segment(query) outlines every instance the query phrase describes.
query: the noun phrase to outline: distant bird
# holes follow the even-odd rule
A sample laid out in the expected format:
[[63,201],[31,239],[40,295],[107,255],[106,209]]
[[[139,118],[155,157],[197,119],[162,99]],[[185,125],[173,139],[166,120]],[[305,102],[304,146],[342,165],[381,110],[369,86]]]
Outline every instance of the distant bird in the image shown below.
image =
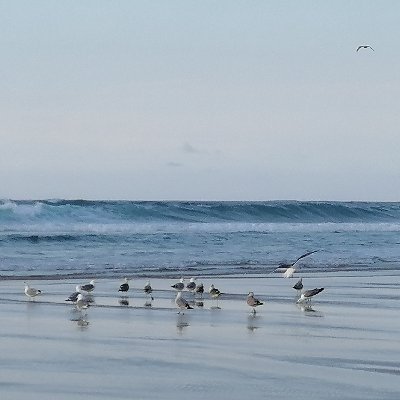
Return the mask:
[[149,295],[150,295],[152,301],[153,300],[154,300],[153,296],[151,295],[152,293],[152,288],[150,284],[150,283],[149,279],[146,283],[146,285],[144,287],[144,292]]
[[92,292],[95,288],[95,282],[96,281],[92,280],[88,283],[90,284],[86,284],[81,286],[81,290],[88,292]]
[[145,285],[144,288],[144,292],[147,294],[151,294],[152,292],[152,288],[150,284],[150,281],[148,280]]
[[356,51],[357,52],[361,49],[366,49],[370,48],[371,50],[376,51],[369,45],[362,45],[358,46],[358,47]]
[[185,278],[181,277],[180,281],[171,286],[173,288],[176,290],[181,291],[183,291],[185,286],[184,283],[184,279]]
[[25,287],[24,292],[26,296],[27,296],[31,299],[42,293],[41,290],[35,289],[36,288],[32,288],[25,282],[24,281]]
[[253,308],[252,313],[255,314],[256,314],[256,312],[255,308],[260,305],[263,305],[264,303],[258,300],[258,299],[254,297],[254,293],[250,291],[247,297],[247,304],[251,307]]
[[196,288],[196,284],[195,282],[196,278],[192,277],[189,282],[186,286],[186,287],[190,292],[194,293],[194,292]]
[[293,263],[289,264],[280,264],[278,268],[277,267],[278,270],[285,269],[286,269],[283,275],[286,278],[291,278],[296,270],[295,266],[298,261],[318,251],[319,250],[315,250],[304,254],[297,258]]
[[301,291],[303,288],[302,278],[300,278],[298,282],[293,286],[293,288],[299,291]]
[[121,284],[119,288],[118,292],[128,292],[129,288],[129,286],[128,282],[130,279],[126,277],[124,279],[124,283]]
[[204,287],[203,283],[199,283],[196,287],[195,292],[196,294],[200,294],[201,298],[203,295],[204,291]]
[[67,301],[76,302],[79,294],[81,293],[81,285],[77,285],[74,292],[64,301]]
[[316,289],[307,290],[302,293],[300,297],[297,301],[297,303],[301,303],[305,301],[311,301],[311,298],[324,290],[324,288],[314,288]]
[[[175,301],[175,303],[180,310],[191,309],[193,309],[186,300],[182,297],[182,293],[180,290],[177,294]],[[180,314],[181,310],[177,313]]]
[[85,300],[84,296],[80,293],[79,292],[76,303],[76,308],[80,311],[84,310],[82,309],[87,309],[89,305],[87,301]]
[[213,300],[216,299],[216,308],[220,308],[218,306],[218,299],[221,295],[222,294],[219,289],[215,288],[213,284],[212,283],[209,289],[209,294],[210,296]]
[[209,289],[209,292],[210,296],[214,299],[216,299],[222,294],[219,289],[215,288],[213,284],[212,283]]

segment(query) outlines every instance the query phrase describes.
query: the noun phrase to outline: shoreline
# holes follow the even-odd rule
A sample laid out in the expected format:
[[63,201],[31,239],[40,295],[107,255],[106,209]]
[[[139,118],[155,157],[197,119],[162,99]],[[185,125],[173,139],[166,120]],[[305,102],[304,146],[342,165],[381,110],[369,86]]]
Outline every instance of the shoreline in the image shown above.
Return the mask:
[[[229,400],[243,399],[251,393],[253,398],[264,398],[267,391],[276,400],[287,400],[294,397],[313,399],[398,399],[400,395],[398,380],[400,373],[400,356],[399,286],[400,270],[388,274],[307,274],[302,277],[306,288],[323,286],[326,290],[314,298],[311,307],[295,305],[296,294],[292,287],[299,277],[273,279],[257,276],[214,277],[202,279],[206,290],[211,282],[224,293],[217,304],[204,293],[203,305],[180,315],[174,303],[175,292],[170,287],[174,279],[151,279],[154,299],[151,307],[145,306],[147,298],[142,289],[145,280],[137,279],[130,283],[133,290],[122,296],[117,291],[121,282],[117,279],[98,279],[93,295],[96,304],[81,313],[64,301],[80,280],[61,281],[57,280],[35,281],[34,286],[43,290],[42,298],[27,300],[20,280],[0,281],[0,342],[2,374],[0,380],[2,399],[21,400],[33,394],[41,399],[76,400],[105,398],[122,399],[175,399],[178,392],[197,400],[212,396]],[[257,308],[257,315],[252,315],[245,296],[251,289],[265,304]],[[128,301],[128,306],[118,302],[124,298]],[[190,301],[190,294],[184,291],[184,297]]]
[[[282,277],[282,273],[274,271],[276,266],[267,265],[254,268],[254,266],[239,267],[232,265],[235,270],[218,272],[218,266],[215,266],[212,273],[191,267],[188,268],[176,269],[168,273],[165,271],[144,270],[139,271],[134,269],[123,271],[94,271],[91,273],[87,272],[51,273],[52,274],[40,273],[19,275],[15,274],[0,274],[0,281],[27,280],[58,280],[62,281],[74,279],[122,279],[126,276],[131,276],[135,279],[178,279],[182,276],[186,277],[199,276],[209,279],[218,278],[232,278],[244,276]],[[343,265],[327,268],[323,266],[303,267],[296,272],[298,276],[303,275],[309,275],[346,273],[356,275],[363,274],[396,272],[400,270],[400,263],[390,262],[389,265],[379,264],[379,266],[372,264]]]

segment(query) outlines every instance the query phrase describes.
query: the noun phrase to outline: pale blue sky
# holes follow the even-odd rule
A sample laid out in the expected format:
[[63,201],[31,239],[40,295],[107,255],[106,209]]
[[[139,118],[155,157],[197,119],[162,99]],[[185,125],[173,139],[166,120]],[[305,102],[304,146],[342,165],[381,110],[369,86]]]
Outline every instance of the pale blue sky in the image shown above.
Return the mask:
[[[178,199],[199,200],[258,200],[281,199],[316,200],[400,200],[400,1],[198,1],[0,1],[0,140],[0,198]],[[370,44],[375,50],[354,51],[359,44]]]

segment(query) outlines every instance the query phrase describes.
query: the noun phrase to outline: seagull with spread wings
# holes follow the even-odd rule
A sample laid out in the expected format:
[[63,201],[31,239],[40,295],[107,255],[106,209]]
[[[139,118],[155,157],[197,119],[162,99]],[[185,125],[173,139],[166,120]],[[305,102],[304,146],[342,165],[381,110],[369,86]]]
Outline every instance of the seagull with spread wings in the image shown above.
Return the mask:
[[366,49],[370,48],[372,51],[376,51],[369,45],[362,45],[358,46],[358,47],[356,51],[357,52],[361,49]]
[[297,262],[306,257],[318,251],[319,250],[315,250],[304,254],[297,258],[293,263],[289,264],[280,264],[277,270],[284,270],[284,272],[283,276],[287,278],[291,278],[296,270],[295,266]]
[[297,303],[301,303],[305,301],[306,301],[310,302],[312,297],[318,294],[324,290],[324,288],[317,288],[313,289],[307,290],[302,293],[300,297],[297,301]]

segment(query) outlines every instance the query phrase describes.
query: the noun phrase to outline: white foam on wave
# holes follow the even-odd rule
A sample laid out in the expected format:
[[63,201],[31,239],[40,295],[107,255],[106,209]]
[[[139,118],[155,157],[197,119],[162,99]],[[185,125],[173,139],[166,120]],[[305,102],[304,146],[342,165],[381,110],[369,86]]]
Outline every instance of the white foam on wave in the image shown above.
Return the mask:
[[[251,233],[251,232],[268,234],[281,233],[340,233],[363,232],[400,232],[400,223],[187,223],[177,222],[161,223],[157,222],[137,223],[130,222],[112,223],[60,222],[42,222],[23,223],[14,223],[2,224],[0,227],[0,233],[16,233],[20,234],[45,233],[46,235],[57,234],[78,234],[83,235],[88,234],[99,235],[156,234],[209,233],[213,234],[240,233]],[[19,210],[18,212],[26,212],[33,216],[40,210],[40,206],[38,209]]]
[[35,217],[39,215],[42,211],[43,207],[43,203],[39,202],[36,202],[32,204],[18,204],[11,200],[4,200],[0,205],[0,210],[9,211],[18,216],[23,217]]

